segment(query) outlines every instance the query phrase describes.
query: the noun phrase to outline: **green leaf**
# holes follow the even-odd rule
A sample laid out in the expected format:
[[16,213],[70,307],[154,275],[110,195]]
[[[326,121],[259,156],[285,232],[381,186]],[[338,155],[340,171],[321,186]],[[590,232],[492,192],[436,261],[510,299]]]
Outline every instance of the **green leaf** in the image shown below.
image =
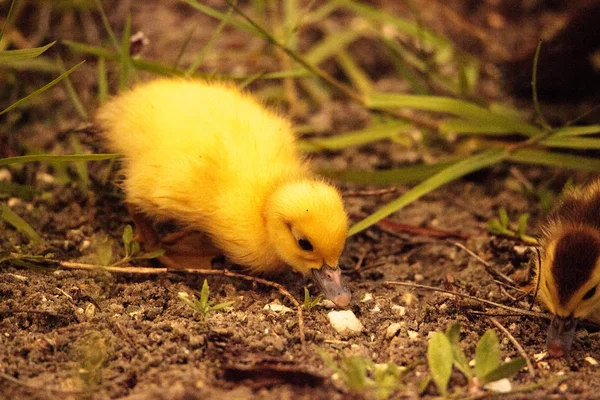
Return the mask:
[[558,136],[552,135],[552,136],[540,142],[543,146],[549,147],[560,148],[573,149],[592,150],[596,150],[600,149],[600,139],[596,138],[590,138],[574,136]]
[[555,130],[553,136],[577,136],[597,134],[600,133],[600,125],[590,125],[588,126],[572,126],[560,128]]
[[42,93],[56,84],[62,80],[69,75],[83,64],[86,61],[84,60],[67,71],[62,74],[58,77],[42,87],[34,91],[34,92],[19,100],[0,112],[0,116],[4,114],[19,106],[27,101],[32,97]]
[[472,371],[468,364],[468,361],[465,355],[463,350],[460,346],[460,331],[461,325],[457,322],[447,328],[446,335],[450,343],[452,351],[454,363],[459,370],[464,374],[466,378],[470,381],[472,377]]
[[519,357],[502,364],[493,370],[489,372],[481,378],[481,384],[484,385],[487,383],[496,381],[502,379],[507,379],[512,377],[518,373],[526,364],[525,358]]
[[125,252],[125,257],[127,258],[131,256],[131,244],[133,241],[133,230],[131,226],[132,225],[126,225],[123,232],[122,236],[123,244]]
[[135,256],[136,259],[153,259],[161,257],[165,252],[165,250],[163,249],[158,249],[151,252],[145,253],[138,255]]
[[200,303],[203,308],[207,307],[208,306],[209,292],[209,286],[206,279],[205,279],[202,286],[201,290]]
[[520,235],[525,235],[526,233],[527,226],[529,217],[529,213],[524,213],[519,216],[517,233]]
[[121,44],[119,48],[120,55],[119,62],[120,60],[119,83],[119,92],[124,91],[130,87],[131,69],[132,65],[131,61],[130,48],[131,15],[128,13],[122,36]]
[[119,154],[85,154],[63,155],[41,154],[33,155],[11,157],[0,159],[0,166],[8,165],[17,163],[38,162],[62,162],[85,161],[97,161],[117,158],[122,156]]
[[479,341],[476,348],[475,367],[476,375],[481,379],[494,370],[500,365],[500,348],[497,336],[494,330],[488,329],[484,334]]
[[13,212],[11,208],[6,204],[2,203],[0,206],[0,218],[12,226],[20,232],[24,233],[32,243],[39,243],[42,239],[40,235],[23,219],[20,216]]
[[226,302],[220,303],[219,304],[212,306],[210,306],[210,312],[215,311],[229,307],[235,303],[234,301],[230,301]]
[[507,212],[505,208],[506,207],[501,206],[499,210],[499,220],[502,227],[507,228],[509,223],[509,220]]
[[442,332],[435,332],[428,343],[427,357],[429,368],[431,372],[432,378],[440,393],[445,396],[447,392],[447,388],[451,375],[453,363],[453,357],[451,345],[446,335]]
[[15,50],[8,50],[0,51],[0,64],[9,63],[21,61],[37,57],[43,53],[57,42],[53,42],[41,47],[23,49]]
[[506,155],[506,151],[501,148],[494,148],[466,158],[444,169],[407,192],[394,201],[386,205],[371,215],[351,227],[347,236],[351,236],[367,228],[400,209],[441,186],[473,172],[498,163],[503,160]]

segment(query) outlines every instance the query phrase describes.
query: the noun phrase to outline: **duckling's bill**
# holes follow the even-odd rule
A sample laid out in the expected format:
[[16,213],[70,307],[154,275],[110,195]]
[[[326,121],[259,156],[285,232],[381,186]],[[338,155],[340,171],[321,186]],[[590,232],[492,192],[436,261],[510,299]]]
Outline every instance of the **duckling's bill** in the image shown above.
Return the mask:
[[562,317],[555,315],[552,320],[548,329],[547,340],[547,350],[551,357],[561,357],[570,351],[576,331],[578,320],[571,315],[566,317]]
[[351,298],[351,294],[344,283],[341,274],[341,269],[338,267],[333,267],[325,264],[319,269],[313,269],[312,274],[324,293],[325,297],[341,307],[346,307],[350,302]]

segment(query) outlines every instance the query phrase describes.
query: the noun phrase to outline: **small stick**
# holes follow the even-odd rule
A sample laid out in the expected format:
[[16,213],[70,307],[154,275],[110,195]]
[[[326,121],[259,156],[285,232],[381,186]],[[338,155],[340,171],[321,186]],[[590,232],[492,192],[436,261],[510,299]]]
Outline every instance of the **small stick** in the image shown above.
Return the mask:
[[0,373],[0,380],[4,379],[5,380],[17,385],[31,390],[38,391],[44,391],[49,392],[66,395],[81,395],[87,392],[83,391],[74,391],[58,389],[45,386],[41,387],[29,384],[20,380],[9,375],[4,373]]
[[500,272],[494,269],[488,262],[484,260],[472,251],[462,244],[454,241],[448,241],[452,244],[462,249],[467,252],[470,256],[474,258],[483,264],[487,272],[491,275],[496,278],[500,278],[500,280],[513,286],[516,284],[511,278]]
[[306,353],[306,344],[302,306],[283,286],[277,283],[260,278],[232,272],[227,270],[197,269],[179,269],[157,268],[132,267],[112,266],[103,266],[88,264],[76,263],[64,261],[60,261],[57,265],[70,269],[96,270],[117,273],[126,273],[142,275],[151,275],[173,273],[183,272],[184,273],[204,275],[214,275],[232,277],[240,279],[260,283],[275,288],[295,306],[297,311],[299,333],[302,351]]
[[511,317],[522,316],[522,314],[520,313],[501,313],[483,312],[475,310],[468,310],[467,313],[470,314],[482,316],[495,317],[493,316],[500,317]]
[[528,369],[529,375],[533,378],[535,378],[535,374],[534,367],[526,353],[523,348],[520,344],[508,330],[493,317],[489,317],[489,320],[499,329],[505,334],[515,347],[518,351],[521,356],[525,359]]
[[387,188],[370,190],[343,191],[341,195],[348,197],[356,197],[379,196],[394,193],[398,191],[398,187],[391,187]]
[[539,318],[550,319],[550,316],[542,313],[539,313],[508,306],[472,296],[443,289],[435,287],[406,282],[388,281],[384,284],[399,286],[403,286],[440,292],[462,297],[495,307],[505,309],[521,315],[529,316]]
[[355,265],[353,268],[353,271],[358,271],[361,267],[363,263],[367,253],[367,249],[365,248],[363,248]]
[[470,235],[461,232],[438,230],[438,229],[422,227],[411,225],[398,223],[389,219],[383,219],[376,224],[383,232],[395,232],[400,231],[420,235],[444,239],[451,237],[466,240],[470,238]]

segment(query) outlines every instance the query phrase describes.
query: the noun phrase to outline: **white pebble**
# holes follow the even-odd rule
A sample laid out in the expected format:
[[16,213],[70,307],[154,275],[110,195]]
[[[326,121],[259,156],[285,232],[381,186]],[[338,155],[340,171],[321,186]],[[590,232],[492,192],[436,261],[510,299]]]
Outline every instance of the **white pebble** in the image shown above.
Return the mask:
[[385,335],[387,339],[391,339],[393,337],[397,335],[401,328],[401,324],[399,323],[392,323],[386,330],[386,335]]
[[494,392],[501,393],[509,393],[512,391],[512,387],[511,382],[506,378],[504,378],[497,381],[491,382],[487,384],[483,387]]
[[328,318],[333,328],[339,333],[346,331],[359,333],[363,330],[363,326],[361,322],[357,319],[354,313],[350,310],[344,310],[342,311],[332,311],[327,314]]
[[404,316],[406,313],[406,308],[402,306],[397,305],[393,305],[395,306],[392,306],[392,310],[397,314],[401,316]]
[[545,351],[540,353],[534,354],[534,360],[537,362],[539,362],[546,358],[548,355],[549,354]]
[[265,310],[269,310],[275,312],[285,314],[283,313],[292,312],[294,311],[290,308],[281,304],[275,303],[271,303],[266,305],[262,308]]
[[418,337],[418,332],[410,330],[408,332],[408,337],[412,340],[416,340]]
[[12,181],[12,177],[11,173],[8,169],[4,168],[3,168],[1,169],[0,170],[0,182],[8,182]]
[[373,299],[373,295],[370,293],[365,293],[361,301],[362,302],[368,302],[372,300]]
[[54,184],[55,180],[55,178],[51,175],[47,173],[42,172],[38,172],[35,178],[37,183],[43,184],[50,185]]
[[377,313],[381,311],[379,305],[375,305],[370,311],[370,313]]
[[12,197],[8,199],[7,204],[10,208],[14,208],[14,207],[23,203],[21,199],[14,197]]
[[591,365],[596,366],[598,365],[598,361],[595,359],[589,356],[588,356],[583,359]]

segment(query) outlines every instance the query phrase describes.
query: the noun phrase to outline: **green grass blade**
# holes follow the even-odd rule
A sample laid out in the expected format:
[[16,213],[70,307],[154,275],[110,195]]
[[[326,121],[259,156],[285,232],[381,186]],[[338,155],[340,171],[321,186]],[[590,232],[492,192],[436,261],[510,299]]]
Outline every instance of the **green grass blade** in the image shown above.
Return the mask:
[[4,33],[4,32],[10,21],[11,16],[13,11],[14,5],[16,4],[17,0],[12,0],[9,10],[4,21],[4,23],[1,30],[0,31],[0,40],[2,40]]
[[560,128],[555,130],[552,136],[579,136],[596,134],[600,133],[600,125],[590,125],[588,126],[572,126]]
[[337,135],[325,138],[315,138],[303,140],[299,142],[300,149],[306,152],[316,152],[322,150],[338,150],[353,146],[359,146],[391,137],[406,131],[412,127],[406,122],[391,122],[380,125],[377,125],[366,129]]
[[553,134],[552,136],[538,143],[544,146],[548,147],[565,148],[571,149],[592,150],[596,150],[600,149],[600,139],[596,138],[591,138],[571,136],[563,136],[557,137]]
[[442,133],[453,134],[485,135],[497,136],[512,134],[516,131],[510,126],[498,126],[490,124],[483,124],[479,121],[468,120],[459,118],[460,119],[448,119],[441,122],[440,121],[439,128]]
[[19,60],[8,60],[0,61],[0,66],[10,69],[18,71],[31,71],[36,72],[49,73],[62,72],[60,66],[56,64],[56,62],[48,57],[44,56],[37,56],[39,57]]
[[[82,193],[86,194],[89,186],[89,174],[86,161],[75,161],[74,166],[75,170],[79,178],[79,185]],[[77,136],[74,134],[70,136],[71,144],[75,153],[77,154],[81,154],[82,150],[81,144]]]
[[107,74],[105,58],[100,56],[98,59],[98,93],[97,95],[99,104],[102,105],[105,103],[108,97],[108,78]]
[[119,82],[119,92],[122,92],[129,88],[130,84],[131,72],[132,63],[131,65],[130,47],[131,17],[132,16],[128,15],[126,21],[122,37],[120,49],[120,55],[119,59],[120,63]]
[[[85,121],[89,121],[89,116],[78,95],[69,77],[66,75],[64,81],[70,98],[77,112],[81,118]],[[58,66],[59,64],[63,73],[66,71],[62,59],[58,56]]]
[[521,149],[512,153],[507,156],[507,161],[526,164],[533,164],[558,167],[596,172],[600,172],[600,159],[596,158],[586,157],[569,154],[565,154],[540,150],[526,149]]
[[230,23],[234,9],[233,7],[229,7],[229,8],[223,19],[222,19],[217,28],[213,33],[208,41],[204,46],[198,55],[194,60],[186,72],[186,76],[192,76],[203,62],[206,56],[213,47],[217,40],[221,35],[224,28]]
[[455,163],[455,161],[446,161],[433,164],[422,164],[386,170],[377,171],[361,170],[345,170],[341,171],[331,170],[318,170],[319,174],[335,180],[352,183],[370,185],[384,186],[410,184],[417,184]]
[[[186,3],[195,9],[207,15],[220,20],[221,22],[227,18],[227,14],[216,10],[208,6],[202,4],[194,0],[180,0]],[[249,24],[239,20],[235,19],[230,19],[229,24],[238,29],[244,30],[254,35],[258,33],[255,28]]]
[[175,69],[178,67],[184,54],[188,47],[195,32],[196,27],[193,27],[186,36],[181,46],[173,64],[172,68]]
[[35,195],[40,193],[34,186],[28,185],[23,185],[10,182],[4,182],[0,181],[0,193],[5,194],[25,200],[30,201]]
[[7,204],[0,204],[0,218],[12,226],[20,232],[24,233],[28,237],[30,241],[36,243],[41,241],[41,236],[24,220],[20,216],[13,212]]
[[59,82],[70,74],[82,65],[86,61],[84,60],[59,76],[55,79],[32,93],[14,103],[5,109],[0,112],[0,116],[19,106],[27,101],[32,97],[37,95],[45,91],[53,86]]
[[336,55],[339,51],[343,50],[351,43],[357,40],[362,35],[362,31],[355,29],[343,30],[339,32],[327,35],[322,41],[315,45],[305,54],[304,59],[312,65],[317,65],[326,60]]
[[336,0],[335,3],[342,7],[354,12],[362,17],[378,22],[382,22],[390,24],[400,31],[419,40],[428,47],[432,47],[438,50],[445,50],[452,47],[452,43],[447,39],[441,36],[434,34],[432,31],[426,30],[421,26],[410,22],[404,19],[396,17],[392,13],[381,11],[375,8],[357,1],[351,0]]
[[498,148],[494,148],[464,159],[444,169],[428,179],[413,188],[394,201],[386,205],[371,215],[351,227],[347,236],[351,236],[367,228],[418,199],[424,195],[431,192],[441,186],[473,172],[501,162],[506,156],[506,149]]
[[43,53],[49,48],[55,44],[55,41],[41,47],[15,50],[8,50],[0,51],[0,63],[11,62],[15,62],[29,59],[37,57]]
[[448,97],[436,96],[412,95],[406,95],[383,93],[372,93],[365,98],[365,105],[370,108],[375,109],[402,108],[411,108],[428,111],[446,113],[452,114],[468,120],[480,122],[482,130],[487,126],[502,127],[513,132],[523,134],[527,136],[535,136],[540,135],[544,132],[536,127],[522,122],[511,117],[494,113],[480,106],[473,103]]
[[357,87],[360,92],[364,94],[371,92],[373,84],[371,80],[367,74],[363,71],[349,54],[344,50],[340,50],[336,56],[338,63],[355,87]]
[[96,6],[101,17],[102,22],[105,29],[116,52],[120,51],[120,46],[116,36],[105,13],[100,0],[93,0]]
[[66,162],[89,161],[96,161],[119,158],[121,154],[110,154],[84,154],[62,155],[40,154],[35,155],[19,156],[0,159],[0,166],[1,166],[19,163],[36,162]]

